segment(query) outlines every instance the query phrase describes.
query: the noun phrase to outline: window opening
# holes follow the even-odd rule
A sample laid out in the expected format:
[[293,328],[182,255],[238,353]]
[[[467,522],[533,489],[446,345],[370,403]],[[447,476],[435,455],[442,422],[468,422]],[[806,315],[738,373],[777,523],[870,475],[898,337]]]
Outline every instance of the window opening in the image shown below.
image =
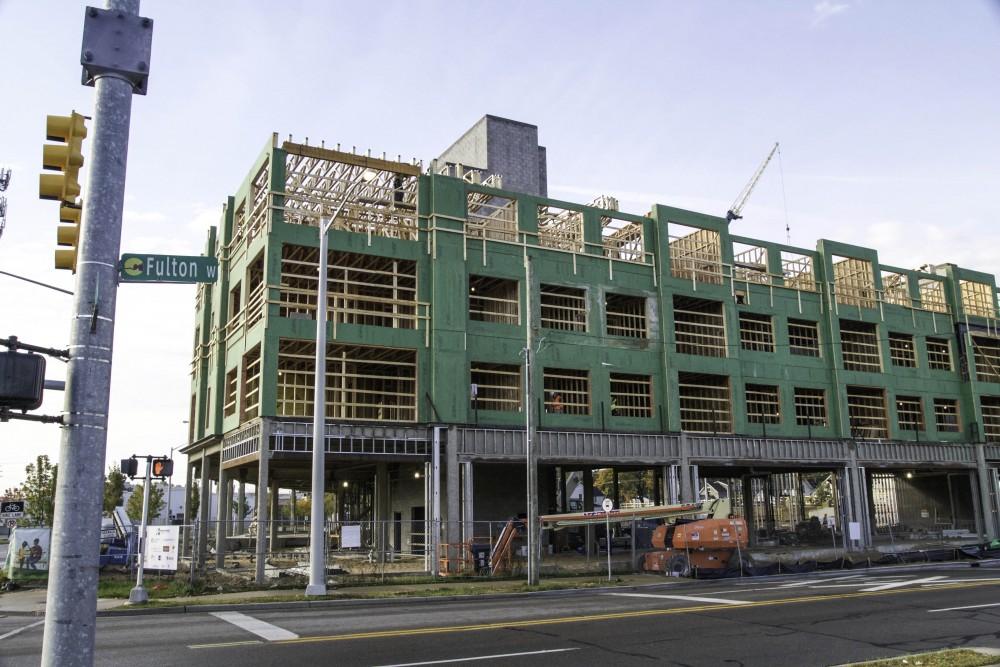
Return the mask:
[[720,234],[714,230],[693,228],[668,222],[671,273],[673,277],[713,284],[722,284],[723,280]]
[[913,306],[909,294],[908,281],[908,277],[904,274],[886,271],[882,271],[881,276],[883,291],[883,300],[885,303],[909,307]]
[[781,422],[779,391],[778,387],[773,385],[751,384],[745,384],[747,420],[751,423],[766,424],[777,424]]
[[735,280],[766,285],[771,284],[767,263],[767,249],[763,247],[740,243],[733,243],[733,276]]
[[947,339],[933,338],[928,337],[926,340],[926,345],[929,368],[938,370],[953,371],[950,351],[950,344]]
[[644,245],[643,224],[639,222],[632,222],[608,216],[600,216],[602,244],[604,256],[611,259],[634,262],[644,262]]
[[610,373],[611,416],[645,418],[653,417],[652,382],[651,376],[617,373]]
[[485,276],[469,275],[469,311],[471,320],[495,323],[512,324],[519,324],[519,305],[518,282],[514,280]]
[[467,237],[513,242],[517,242],[518,234],[517,203],[515,199],[504,197],[482,192],[470,192],[467,195],[466,231]]
[[851,370],[871,372],[881,372],[881,362],[877,334],[876,325],[869,323],[841,319],[840,324],[841,346],[845,370]]
[[482,362],[473,362],[471,368],[471,384],[476,387],[471,406],[473,409],[499,411],[518,412],[522,411],[521,382],[521,366]]
[[832,261],[836,299],[837,303],[844,305],[851,305],[866,308],[875,308],[874,276],[871,262],[862,259],[833,256]]
[[816,281],[813,266],[813,260],[811,256],[781,251],[782,272],[785,286],[790,288],[807,291],[816,291]]
[[921,278],[918,282],[918,287],[920,295],[921,308],[931,311],[945,313],[949,312],[944,292],[944,286],[942,282],[938,280],[926,278]]
[[825,399],[825,391],[821,389],[795,387],[794,392],[794,397],[797,425],[804,426],[827,426],[827,415]]
[[925,431],[922,405],[922,400],[918,397],[897,395],[896,400],[896,405],[898,425],[901,431]]
[[723,311],[721,302],[708,301],[675,295],[673,300],[676,349],[678,353],[715,357],[727,357],[727,345]]
[[996,312],[992,287],[988,284],[964,280],[960,280],[961,299],[964,312],[969,315],[991,318],[996,318]]
[[741,346],[744,350],[767,352],[774,352],[775,348],[772,320],[771,316],[744,312],[739,312],[739,322]]
[[545,397],[544,404],[546,413],[555,413],[579,415],[589,415],[591,411],[589,385],[589,371],[584,370],[549,368],[545,368],[543,372],[543,381]]
[[819,335],[818,324],[813,321],[799,320],[788,318],[789,343],[790,353],[795,355],[817,357],[822,356],[819,342]]
[[976,379],[981,382],[989,382],[1000,383],[1000,340],[996,339],[977,336],[972,336],[972,343],[976,374]]
[[584,247],[583,222],[583,212],[546,205],[538,205],[538,240],[540,246],[560,250],[575,252],[583,252]]
[[606,324],[606,334],[611,335],[638,338],[647,338],[646,300],[644,297],[631,296],[622,294],[606,293],[605,298]]
[[958,401],[953,399],[935,398],[934,402],[935,422],[936,430],[940,432],[960,432],[960,417]]
[[983,423],[984,435],[987,442],[1000,442],[1000,397],[994,396],[982,396],[980,400],[983,419]]
[[732,433],[729,378],[725,376],[679,372],[678,390],[681,418],[682,431],[706,433]]
[[883,389],[877,388],[854,386],[847,386],[847,401],[852,437],[858,439],[888,439],[888,433],[886,409]]
[[587,331],[587,320],[586,293],[584,289],[545,284],[541,284],[539,290],[540,312],[540,321],[543,328],[567,331],[583,332]]
[[889,345],[891,361],[894,366],[905,367],[916,367],[915,345],[913,335],[895,332],[889,332]]
[[243,389],[241,417],[241,423],[248,420],[259,416],[260,396],[260,385],[261,363],[260,345],[257,345],[243,356]]
[[234,368],[227,372],[225,380],[225,388],[224,417],[235,415],[237,402],[237,383],[238,369]]

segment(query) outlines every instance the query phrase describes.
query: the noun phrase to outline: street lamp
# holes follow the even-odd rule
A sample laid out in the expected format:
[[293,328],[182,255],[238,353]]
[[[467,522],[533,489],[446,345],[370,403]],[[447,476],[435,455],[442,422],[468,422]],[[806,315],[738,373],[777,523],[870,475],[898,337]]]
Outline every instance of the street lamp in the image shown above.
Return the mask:
[[326,570],[324,529],[325,425],[325,393],[327,288],[328,234],[331,227],[358,186],[375,178],[376,174],[373,170],[365,169],[347,187],[332,216],[320,218],[319,231],[318,285],[316,311],[316,341],[314,379],[312,461],[312,493],[310,519],[310,574],[305,596],[321,596],[326,594]]

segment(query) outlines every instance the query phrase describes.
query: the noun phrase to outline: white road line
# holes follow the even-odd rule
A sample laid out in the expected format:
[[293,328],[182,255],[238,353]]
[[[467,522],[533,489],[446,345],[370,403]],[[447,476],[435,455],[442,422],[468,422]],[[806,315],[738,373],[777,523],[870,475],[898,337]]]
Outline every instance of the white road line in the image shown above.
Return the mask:
[[861,589],[861,592],[877,592],[911,585],[928,583],[940,580],[945,578],[945,576],[934,576],[925,578],[905,580],[892,583],[888,583],[867,588]]
[[988,603],[986,604],[974,605],[954,607],[948,608],[934,609],[928,610],[928,613],[944,612],[949,611],[971,609],[991,607],[1000,606],[1000,603]]
[[30,624],[6,633],[0,636],[0,641],[14,636],[24,631],[42,624],[46,621],[43,619]]
[[659,599],[670,599],[683,601],[702,602],[735,605],[751,604],[746,601],[704,597],[676,595],[654,594],[628,593],[607,593],[611,596],[630,597],[650,598]]
[[414,667],[426,665],[432,665],[472,661],[487,660],[526,656],[537,655],[561,652],[580,650],[575,648],[566,648],[525,652],[479,656],[460,658],[431,661],[391,664],[393,665],[384,665],[379,667]]
[[[842,576],[837,577],[807,580],[780,585],[779,588],[789,588],[807,586],[820,584],[824,584],[828,582],[859,578],[864,576],[860,574],[856,574],[852,575]],[[850,585],[857,585],[857,581],[856,583]]]
[[237,626],[262,638],[269,641],[296,639],[299,635],[274,625],[239,612],[212,612],[211,615]]

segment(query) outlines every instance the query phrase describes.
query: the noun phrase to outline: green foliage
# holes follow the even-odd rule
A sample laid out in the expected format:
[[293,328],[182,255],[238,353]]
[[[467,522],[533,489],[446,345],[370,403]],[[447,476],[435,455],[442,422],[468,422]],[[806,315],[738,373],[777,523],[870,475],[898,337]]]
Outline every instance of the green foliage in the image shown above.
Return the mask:
[[55,498],[57,481],[58,465],[52,464],[47,455],[39,455],[34,463],[25,467],[26,477],[20,488],[23,497],[26,501],[27,525],[51,526],[54,514]]
[[[134,522],[141,522],[144,487],[140,484],[136,484],[126,506],[126,510],[127,516]],[[159,517],[164,507],[164,490],[162,485],[158,486],[154,484],[150,490],[150,494],[148,516],[149,521]]]
[[125,477],[116,463],[110,469],[105,478],[103,505],[103,510],[105,515],[111,515],[114,511],[114,509],[122,504],[125,484]]
[[[651,469],[644,471],[619,472],[619,493],[621,502],[637,499],[643,499],[652,498],[654,494],[654,473]],[[606,497],[613,498],[613,470],[609,468],[604,468],[597,471],[594,477],[594,486],[600,489]]]
[[[297,498],[296,505],[296,516],[300,519],[308,519],[311,515],[311,497]],[[334,514],[336,507],[336,494],[330,493],[326,493],[324,500],[324,506],[325,516],[328,518]]]
[[192,521],[197,517],[200,506],[200,484],[196,481],[192,481],[191,487],[187,491],[187,506],[188,516]]

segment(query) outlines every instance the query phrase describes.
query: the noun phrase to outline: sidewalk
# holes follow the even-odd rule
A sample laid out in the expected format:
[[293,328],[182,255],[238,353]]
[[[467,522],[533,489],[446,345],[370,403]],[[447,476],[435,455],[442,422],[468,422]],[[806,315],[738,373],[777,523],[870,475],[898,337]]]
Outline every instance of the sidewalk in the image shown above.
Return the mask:
[[[42,616],[44,613],[47,591],[43,588],[40,589],[29,589],[0,594],[0,615],[29,615]],[[99,611],[113,608],[122,605],[126,600],[108,599],[98,600],[97,607]]]

